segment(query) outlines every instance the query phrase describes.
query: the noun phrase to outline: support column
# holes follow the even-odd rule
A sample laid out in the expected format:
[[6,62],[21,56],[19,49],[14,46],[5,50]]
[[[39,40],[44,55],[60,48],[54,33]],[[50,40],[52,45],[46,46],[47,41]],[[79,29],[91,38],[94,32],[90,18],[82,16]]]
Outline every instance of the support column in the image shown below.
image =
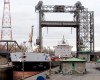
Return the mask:
[[40,9],[39,14],[39,52],[43,51],[42,50],[42,32],[41,21],[41,17],[42,13]]

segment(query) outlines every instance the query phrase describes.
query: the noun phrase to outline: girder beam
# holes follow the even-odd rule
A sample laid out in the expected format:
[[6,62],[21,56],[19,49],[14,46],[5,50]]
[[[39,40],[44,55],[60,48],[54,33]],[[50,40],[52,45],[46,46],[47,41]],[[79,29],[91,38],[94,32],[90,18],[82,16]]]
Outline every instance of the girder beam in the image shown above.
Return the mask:
[[75,28],[79,26],[79,23],[74,21],[41,21],[41,27],[75,27]]

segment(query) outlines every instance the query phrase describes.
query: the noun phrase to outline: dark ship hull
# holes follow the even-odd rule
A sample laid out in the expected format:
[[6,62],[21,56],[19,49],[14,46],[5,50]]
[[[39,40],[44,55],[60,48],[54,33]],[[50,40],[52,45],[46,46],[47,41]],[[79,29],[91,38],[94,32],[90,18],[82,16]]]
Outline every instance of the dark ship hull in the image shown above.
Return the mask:
[[46,70],[50,68],[50,63],[48,62],[13,62],[14,67],[13,68],[14,71],[36,71],[34,72],[38,71],[42,71]]
[[14,53],[10,53],[11,61],[13,65],[13,70],[16,71],[42,71],[46,70],[50,68],[50,58],[49,54],[39,53],[33,53],[29,52],[31,53],[27,52],[23,53],[21,52],[18,52]]

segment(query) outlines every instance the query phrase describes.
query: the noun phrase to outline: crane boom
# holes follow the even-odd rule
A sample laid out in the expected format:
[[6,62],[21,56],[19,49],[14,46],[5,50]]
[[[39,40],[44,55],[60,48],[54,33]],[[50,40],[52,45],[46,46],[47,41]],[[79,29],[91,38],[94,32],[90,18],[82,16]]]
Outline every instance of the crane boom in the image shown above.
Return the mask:
[[33,27],[35,26],[32,26],[31,29],[31,33],[29,35],[29,42],[28,40],[29,43],[28,52],[32,51],[31,52],[33,51],[32,44],[33,32]]
[[32,48],[32,44],[33,32],[33,27],[35,26],[32,26],[31,29],[31,33],[29,35],[29,42],[31,45]]

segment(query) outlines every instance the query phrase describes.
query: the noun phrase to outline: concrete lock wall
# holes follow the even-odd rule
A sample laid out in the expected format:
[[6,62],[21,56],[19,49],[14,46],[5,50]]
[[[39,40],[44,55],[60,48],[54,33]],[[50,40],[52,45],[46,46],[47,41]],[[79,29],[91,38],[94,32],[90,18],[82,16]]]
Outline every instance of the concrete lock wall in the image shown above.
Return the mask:
[[86,69],[85,63],[79,62],[80,63],[76,63],[76,71],[80,73],[84,73]]
[[99,68],[100,66],[100,62],[97,62],[96,64],[96,68]]
[[65,75],[66,74],[72,70],[71,65],[71,63],[63,63],[62,66],[62,71]]
[[90,61],[90,55],[86,54],[79,54],[79,58],[84,59],[88,61]]
[[8,64],[6,63],[8,62],[7,58],[5,58],[1,56],[0,57],[0,65]]
[[[62,70],[63,74],[70,74],[72,70],[76,71],[78,73],[83,73],[87,70],[86,69],[85,63],[81,62],[74,62],[70,63],[71,62],[67,63],[63,63],[62,66]],[[75,67],[73,70],[72,63],[74,63]]]

